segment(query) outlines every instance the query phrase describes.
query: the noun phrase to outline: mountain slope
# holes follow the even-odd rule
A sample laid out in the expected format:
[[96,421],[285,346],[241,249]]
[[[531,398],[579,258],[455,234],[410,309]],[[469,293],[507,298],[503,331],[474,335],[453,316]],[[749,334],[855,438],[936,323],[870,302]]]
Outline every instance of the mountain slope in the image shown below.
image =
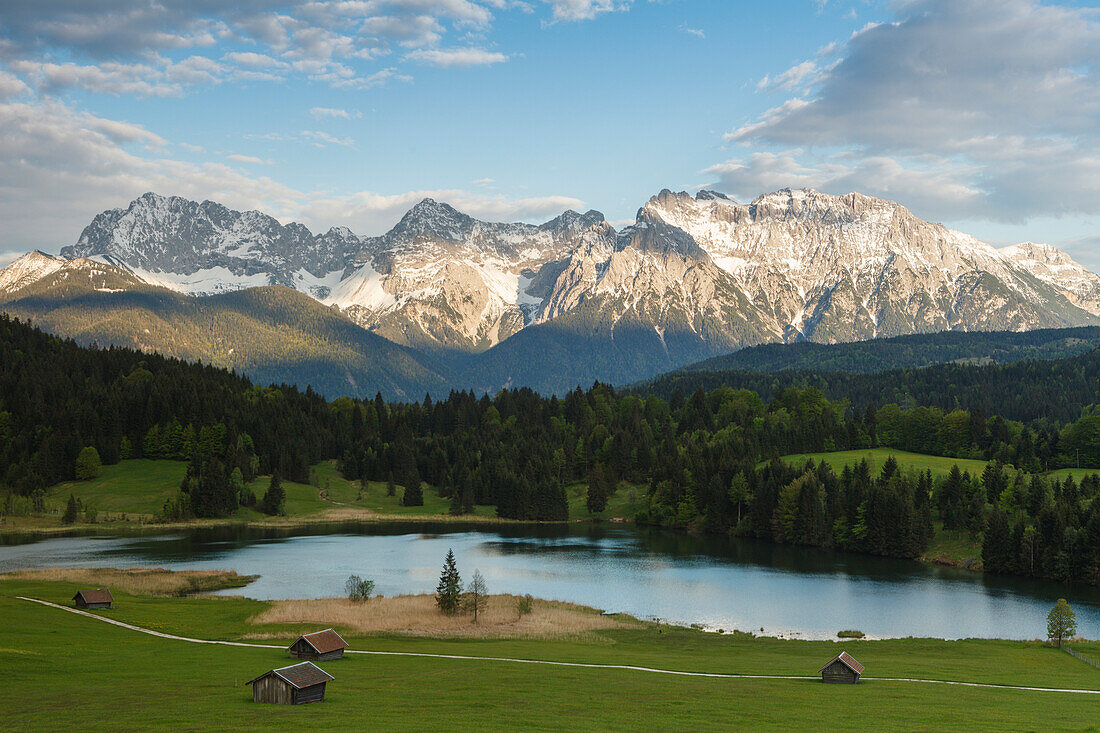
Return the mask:
[[[418,400],[426,392],[447,392],[449,373],[437,362],[368,332],[304,294],[279,286],[268,286],[198,298],[147,285],[127,289],[97,288],[94,282],[80,283],[73,277],[59,278],[64,268],[15,293],[0,297],[0,308],[11,315],[32,321],[39,327],[86,343],[113,344],[236,370],[261,383],[294,383],[334,397],[341,395],[373,396],[378,390],[391,399]],[[93,263],[116,283],[133,276],[128,272],[102,263]]]

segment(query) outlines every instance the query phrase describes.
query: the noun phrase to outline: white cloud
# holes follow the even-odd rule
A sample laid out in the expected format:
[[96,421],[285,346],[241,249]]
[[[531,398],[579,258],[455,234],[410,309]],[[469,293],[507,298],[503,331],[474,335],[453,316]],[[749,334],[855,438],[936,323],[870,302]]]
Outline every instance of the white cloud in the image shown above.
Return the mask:
[[689,26],[685,21],[679,27],[680,30],[688,34],[693,35],[701,39],[705,39],[707,34],[701,29],[693,28]]
[[226,159],[241,163],[252,164],[270,165],[271,161],[257,157],[240,154],[227,154]]
[[[823,188],[842,186],[919,201],[924,215],[944,219],[961,216],[1019,222],[1034,216],[1065,216],[1100,212],[1100,85],[1095,75],[1100,67],[1100,23],[1095,11],[1022,0],[1007,0],[993,4],[976,0],[914,0],[900,5],[906,17],[892,24],[868,24],[849,39],[835,62],[805,61],[762,83],[762,88],[794,92],[794,97],[725,135],[727,141],[753,147],[756,153],[710,169],[726,185],[740,189],[756,183],[808,180]],[[770,158],[758,151],[771,148]]]
[[599,14],[630,9],[631,0],[542,0],[551,7],[553,21],[576,21],[593,19]]
[[289,68],[288,64],[272,57],[268,55],[252,52],[231,52],[222,56],[223,60],[227,61],[241,68],[254,70],[259,69],[284,69]]
[[440,68],[461,67],[489,65],[508,61],[508,56],[502,53],[489,51],[477,48],[456,48],[454,49],[418,49],[407,54],[407,58]]
[[340,108],[314,107],[309,110],[310,115],[318,119],[326,118],[353,119],[361,118],[362,114],[357,111],[351,111]]
[[10,74],[0,70],[0,100],[19,96],[27,93],[31,90],[25,83],[18,78]]
[[[47,93],[77,88],[99,93],[145,96],[181,96],[192,87],[234,81],[278,82],[298,76],[337,87],[366,88],[409,77],[389,67],[380,70],[373,66],[397,49],[405,49],[405,60],[451,69],[505,62],[511,54],[482,49],[497,12],[533,12],[533,4],[519,0],[239,0],[229,4],[212,0],[100,0],[94,3],[71,0],[0,0],[0,55],[29,85]],[[543,0],[551,22],[583,20],[630,7],[632,0]],[[10,93],[11,84],[0,83],[0,96]],[[685,26],[687,33],[702,33]]]
[[303,131],[299,133],[300,137],[317,147],[325,147],[329,145],[334,145],[349,148],[354,148],[356,143],[349,137],[340,138],[321,131]]

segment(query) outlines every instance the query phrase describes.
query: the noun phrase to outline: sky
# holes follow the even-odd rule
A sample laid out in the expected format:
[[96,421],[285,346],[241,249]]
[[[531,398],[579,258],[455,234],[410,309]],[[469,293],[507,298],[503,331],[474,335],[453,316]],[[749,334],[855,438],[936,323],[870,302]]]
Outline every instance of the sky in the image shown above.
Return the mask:
[[661,190],[716,189],[743,201],[783,187],[809,187],[835,194],[857,191],[898,201],[922,218],[945,223],[998,245],[1027,240],[1054,243],[1097,272],[1100,263],[1100,10],[1083,3],[987,0],[322,0],[0,0],[0,263],[33,248],[54,252],[75,241],[96,212],[123,206],[147,190],[262,211],[321,230],[344,225],[361,234],[381,234],[418,200],[430,196],[483,219],[544,221],[567,209],[600,209],[616,225],[629,222],[646,199]]

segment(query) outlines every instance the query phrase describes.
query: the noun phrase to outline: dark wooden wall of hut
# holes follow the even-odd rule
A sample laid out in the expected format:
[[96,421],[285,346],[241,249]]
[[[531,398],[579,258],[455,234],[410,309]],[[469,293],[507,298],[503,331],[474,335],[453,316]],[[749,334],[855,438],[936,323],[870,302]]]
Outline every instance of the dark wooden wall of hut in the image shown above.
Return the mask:
[[254,702],[285,704],[294,704],[294,691],[293,687],[275,675],[269,675],[253,683],[253,698]]
[[822,681],[828,683],[841,683],[852,684],[858,681],[858,675],[842,662],[837,660],[822,670]]
[[302,704],[315,702],[319,702],[323,700],[326,683],[322,683],[294,691],[294,704]]

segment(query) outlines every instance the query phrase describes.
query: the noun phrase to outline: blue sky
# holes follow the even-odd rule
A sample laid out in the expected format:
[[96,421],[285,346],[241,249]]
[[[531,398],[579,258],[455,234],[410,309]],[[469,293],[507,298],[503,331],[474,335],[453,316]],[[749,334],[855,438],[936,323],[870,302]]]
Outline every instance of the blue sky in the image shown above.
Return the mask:
[[150,190],[263,210],[318,230],[341,224],[363,234],[381,233],[418,199],[429,195],[486,219],[541,221],[567,208],[594,208],[623,223],[657,190],[714,187],[743,200],[783,186],[812,186],[835,194],[856,190],[897,200],[917,213],[998,243],[1031,239],[1059,244],[1084,264],[1100,270],[1100,13],[1086,5],[1030,2],[809,0],[747,4],[728,0],[245,0],[230,4],[208,0],[0,0],[0,253],[69,245],[94,214]]

